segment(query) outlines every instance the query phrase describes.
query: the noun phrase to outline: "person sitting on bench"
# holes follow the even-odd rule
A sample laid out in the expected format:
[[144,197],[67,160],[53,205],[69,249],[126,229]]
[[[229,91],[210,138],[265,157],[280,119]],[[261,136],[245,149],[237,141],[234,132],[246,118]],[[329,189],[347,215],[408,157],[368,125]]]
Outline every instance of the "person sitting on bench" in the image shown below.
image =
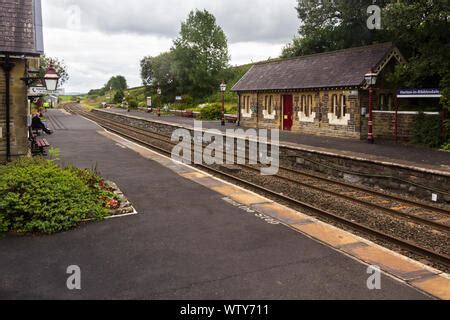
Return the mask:
[[32,129],[35,130],[43,130],[46,134],[50,135],[53,134],[53,131],[49,130],[42,121],[41,118],[39,114],[34,114],[32,120]]

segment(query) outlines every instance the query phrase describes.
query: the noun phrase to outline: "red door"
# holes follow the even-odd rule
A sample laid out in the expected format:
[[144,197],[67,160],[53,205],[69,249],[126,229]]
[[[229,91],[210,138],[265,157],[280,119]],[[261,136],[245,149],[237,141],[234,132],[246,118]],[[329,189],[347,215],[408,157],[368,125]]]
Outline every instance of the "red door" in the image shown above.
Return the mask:
[[283,96],[283,130],[290,131],[291,131],[293,124],[293,96],[291,95],[287,95]]

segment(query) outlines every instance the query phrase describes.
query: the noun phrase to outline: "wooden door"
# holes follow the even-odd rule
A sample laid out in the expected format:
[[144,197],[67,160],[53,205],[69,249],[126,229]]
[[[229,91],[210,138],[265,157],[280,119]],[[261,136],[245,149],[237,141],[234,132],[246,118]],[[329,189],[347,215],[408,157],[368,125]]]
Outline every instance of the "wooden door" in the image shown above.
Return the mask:
[[293,96],[291,95],[287,95],[283,96],[283,130],[287,131],[291,131],[292,129],[294,116],[293,107]]

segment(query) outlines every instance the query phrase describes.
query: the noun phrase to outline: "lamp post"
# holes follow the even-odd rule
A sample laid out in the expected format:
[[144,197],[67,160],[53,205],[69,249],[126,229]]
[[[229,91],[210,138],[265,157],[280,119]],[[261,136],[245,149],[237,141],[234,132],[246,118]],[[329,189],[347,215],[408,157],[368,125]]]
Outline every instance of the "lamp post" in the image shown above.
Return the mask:
[[220,86],[221,95],[222,99],[221,117],[221,125],[224,126],[225,126],[225,112],[224,99],[224,95],[226,91],[227,87],[224,81],[223,80]]
[[158,87],[157,91],[158,101],[158,117],[161,117],[161,100],[162,90]]
[[374,141],[373,124],[373,87],[376,83],[377,79],[377,74],[372,71],[365,75],[365,80],[366,82],[369,87],[369,110],[368,131],[368,143],[370,144],[374,144],[375,140]]

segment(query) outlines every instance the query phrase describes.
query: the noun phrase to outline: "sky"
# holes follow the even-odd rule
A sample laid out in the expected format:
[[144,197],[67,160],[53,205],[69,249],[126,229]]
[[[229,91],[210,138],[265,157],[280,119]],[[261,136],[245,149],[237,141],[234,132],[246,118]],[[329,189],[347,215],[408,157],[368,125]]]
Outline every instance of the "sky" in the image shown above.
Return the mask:
[[64,85],[66,92],[84,93],[93,88],[101,88],[112,76],[120,74],[125,76],[130,87],[141,86],[139,61],[145,56],[155,56],[170,49],[180,30],[181,22],[185,21],[190,11],[196,9],[205,9],[214,15],[227,36],[232,65],[245,64],[279,56],[283,47],[291,40],[298,30],[299,22],[295,8],[297,0],[125,0],[42,0],[44,28],[44,43],[46,55],[63,59],[68,68],[70,80]]

